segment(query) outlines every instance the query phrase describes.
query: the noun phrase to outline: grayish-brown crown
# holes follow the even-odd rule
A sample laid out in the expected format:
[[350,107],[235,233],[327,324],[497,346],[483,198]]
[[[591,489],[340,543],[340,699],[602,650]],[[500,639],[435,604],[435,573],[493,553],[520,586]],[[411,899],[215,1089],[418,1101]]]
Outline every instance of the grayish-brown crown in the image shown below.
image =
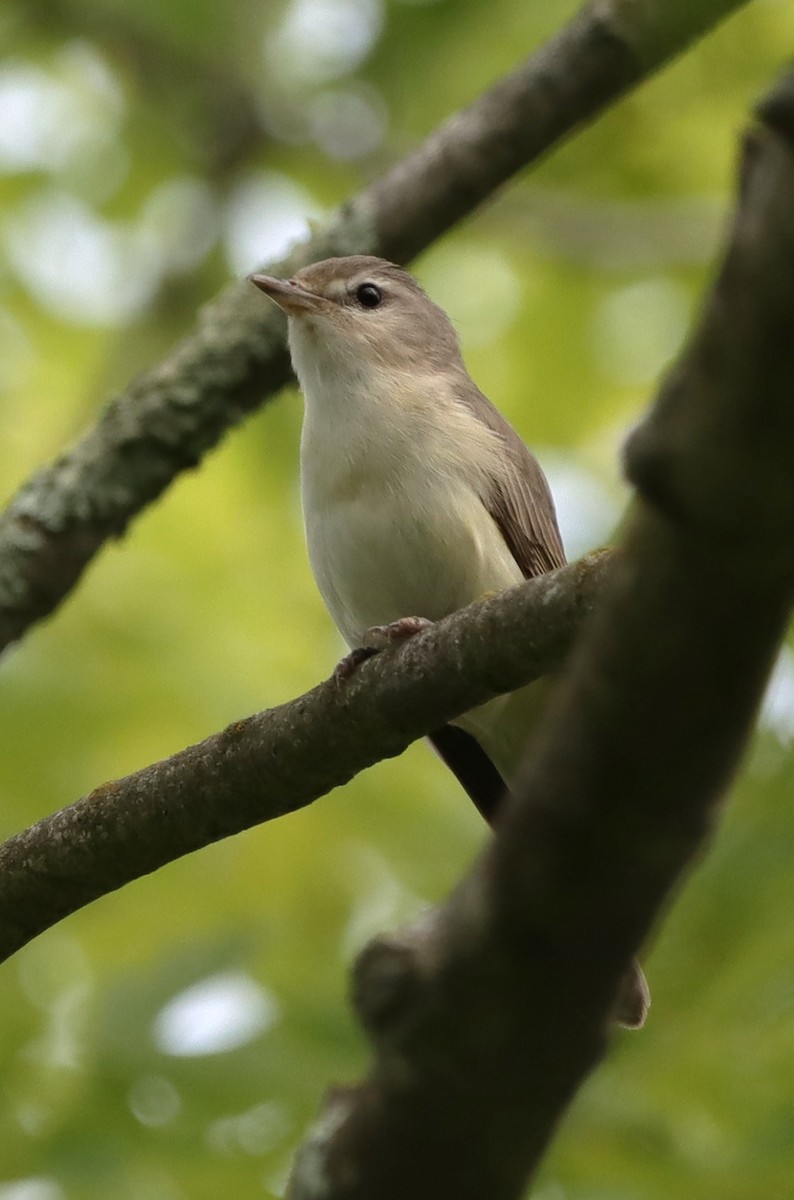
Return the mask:
[[[325,298],[338,308],[340,321],[345,321],[351,336],[364,340],[383,362],[395,366],[445,372],[465,372],[457,336],[448,315],[431,300],[414,277],[400,266],[375,256],[356,255],[340,258],[332,258],[311,264],[297,272],[291,281],[301,288]],[[365,310],[357,298],[358,288],[367,283],[374,284],[382,293],[382,302],[375,308]]]

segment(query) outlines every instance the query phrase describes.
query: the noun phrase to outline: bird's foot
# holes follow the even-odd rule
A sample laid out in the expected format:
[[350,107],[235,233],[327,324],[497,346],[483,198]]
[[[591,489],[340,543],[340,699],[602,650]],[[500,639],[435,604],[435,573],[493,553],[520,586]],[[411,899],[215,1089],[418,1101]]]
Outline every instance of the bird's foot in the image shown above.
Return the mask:
[[428,619],[417,616],[408,616],[385,625],[374,626],[365,631],[362,641],[362,648],[375,652],[385,649],[394,644],[412,637],[431,627],[433,623]]
[[333,681],[340,687],[345,681],[351,677],[362,663],[377,653],[377,650],[363,647],[357,647],[352,650],[338,662],[333,672]]
[[351,650],[337,665],[333,674],[334,681],[340,685],[353,675],[362,662],[389,646],[412,637],[430,627],[433,623],[428,619],[416,616],[408,616],[385,625],[373,626],[366,630],[362,638],[362,645]]

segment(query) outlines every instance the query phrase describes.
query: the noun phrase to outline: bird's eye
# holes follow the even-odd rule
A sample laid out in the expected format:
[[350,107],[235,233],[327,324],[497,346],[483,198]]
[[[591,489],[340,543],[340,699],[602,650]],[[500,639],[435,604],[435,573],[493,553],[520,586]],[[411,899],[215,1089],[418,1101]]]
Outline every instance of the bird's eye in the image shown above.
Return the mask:
[[382,300],[382,291],[378,286],[372,283],[363,283],[356,289],[356,298],[361,305],[366,308],[371,309],[378,307]]

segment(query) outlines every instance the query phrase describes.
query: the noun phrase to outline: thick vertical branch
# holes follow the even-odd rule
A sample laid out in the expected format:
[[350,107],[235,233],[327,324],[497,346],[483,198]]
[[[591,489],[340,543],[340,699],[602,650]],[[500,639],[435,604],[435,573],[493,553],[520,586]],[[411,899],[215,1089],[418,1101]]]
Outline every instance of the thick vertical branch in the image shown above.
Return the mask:
[[292,1200],[438,1200],[518,1200],[576,1087],[605,1051],[611,1010],[624,971],[683,871],[701,849],[745,744],[763,686],[788,620],[794,583],[794,76],[760,108],[763,124],[746,139],[739,205],[723,267],[688,350],[627,450],[628,473],[640,493],[607,594],[579,643],[574,661],[494,845],[449,902],[416,929],[372,943],[356,966],[355,1003],[377,1051],[371,1074],[359,1088],[337,1092],[298,1158],[289,1194]]

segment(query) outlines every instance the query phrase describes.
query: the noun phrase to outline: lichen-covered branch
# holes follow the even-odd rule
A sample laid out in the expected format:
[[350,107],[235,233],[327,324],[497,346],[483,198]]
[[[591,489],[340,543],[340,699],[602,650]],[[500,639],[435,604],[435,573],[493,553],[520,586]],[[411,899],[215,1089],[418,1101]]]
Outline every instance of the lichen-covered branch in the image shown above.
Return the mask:
[[47,817],[0,846],[0,960],[77,908],[191,851],[308,804],[382,758],[402,752],[413,740],[442,726],[447,720],[503,691],[511,690],[559,665],[603,583],[612,555],[602,552],[457,613],[397,651],[370,660],[341,688],[331,680],[292,702],[238,722],[205,741],[123,779],[107,783],[66,809]]
[[650,416],[628,442],[627,471],[639,494],[604,597],[575,649],[569,671],[491,848],[446,905],[414,929],[371,943],[356,966],[355,1003],[376,1050],[371,1073],[360,1087],[336,1091],[296,1161],[289,1200],[438,1200],[519,1200],[575,1089],[604,1052],[610,1028],[609,1016],[624,971],[683,872],[702,848],[748,736],[762,690],[785,629],[794,596],[794,74],[760,108],[762,124],[746,138],[738,211],[723,265],[692,343],[665,383]]
[[[160,365],[137,379],[107,407],[97,423],[77,444],[27,482],[0,519],[0,648],[19,638],[32,623],[53,612],[105,541],[122,533],[135,515],[163,492],[178,473],[195,465],[229,428],[290,378],[281,316],[260,303],[249,286],[235,282],[203,310],[196,327]],[[369,251],[404,263],[472,210],[522,167],[532,162],[747,0],[591,0],[555,39],[464,110],[452,117],[412,154],[343,207],[330,224],[284,262],[266,267],[273,274],[289,273],[305,262],[330,255]]]

